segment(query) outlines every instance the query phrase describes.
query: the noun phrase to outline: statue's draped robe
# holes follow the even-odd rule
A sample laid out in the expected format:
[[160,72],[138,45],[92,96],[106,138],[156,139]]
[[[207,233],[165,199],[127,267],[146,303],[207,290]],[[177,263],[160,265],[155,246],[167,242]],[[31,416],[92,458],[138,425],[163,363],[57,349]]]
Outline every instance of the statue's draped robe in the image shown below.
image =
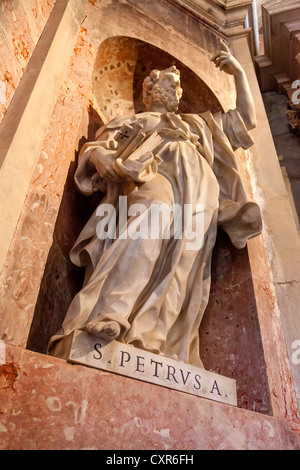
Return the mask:
[[[101,159],[95,160],[95,153],[91,156],[92,151],[97,147],[103,153],[114,155],[119,145],[114,138],[124,123],[134,126],[139,123],[148,136],[156,129],[163,141],[146,160],[146,170],[145,162],[119,161],[114,164],[116,171],[128,174],[125,184],[107,183],[107,192],[101,204],[112,204],[117,208],[120,195],[128,194],[128,208],[137,203],[145,205],[145,211],[140,217],[149,216],[151,203],[178,204],[191,204],[195,211],[196,204],[204,204],[204,242],[202,248],[187,249],[188,241],[183,234],[182,238],[136,239],[118,237],[114,240],[102,240],[97,236],[96,229],[100,219],[95,212],[83,229],[71,252],[71,261],[78,266],[86,266],[86,278],[83,288],[72,301],[61,329],[50,341],[50,354],[58,354],[63,345],[61,340],[77,329],[83,329],[90,320],[116,320],[121,326],[121,335],[118,340],[152,352],[172,357],[197,366],[203,367],[199,354],[199,327],[209,298],[211,259],[218,224],[227,232],[236,248],[244,248],[248,239],[261,233],[261,217],[259,208],[255,202],[249,201],[240,178],[233,150],[240,148],[249,148],[253,142],[238,111],[234,110],[224,114],[213,115],[209,112],[199,115],[190,114],[182,115],[146,112],[125,118],[116,118],[98,132],[95,142],[85,144],[81,151],[75,179],[79,191],[86,195],[93,194],[91,177],[98,168],[101,173]],[[132,214],[128,219],[128,226],[139,216]],[[129,181],[131,175],[136,182]]]

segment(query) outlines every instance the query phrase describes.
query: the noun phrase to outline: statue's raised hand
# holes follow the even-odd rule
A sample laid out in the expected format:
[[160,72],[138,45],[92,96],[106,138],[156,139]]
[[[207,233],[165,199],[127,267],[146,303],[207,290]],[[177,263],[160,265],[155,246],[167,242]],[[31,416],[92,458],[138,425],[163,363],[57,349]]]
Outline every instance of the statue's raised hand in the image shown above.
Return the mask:
[[242,67],[238,61],[234,58],[225,42],[222,40],[220,40],[220,52],[217,53],[211,60],[215,63],[216,67],[219,67],[221,71],[223,71],[228,74],[232,75],[236,75],[243,71]]

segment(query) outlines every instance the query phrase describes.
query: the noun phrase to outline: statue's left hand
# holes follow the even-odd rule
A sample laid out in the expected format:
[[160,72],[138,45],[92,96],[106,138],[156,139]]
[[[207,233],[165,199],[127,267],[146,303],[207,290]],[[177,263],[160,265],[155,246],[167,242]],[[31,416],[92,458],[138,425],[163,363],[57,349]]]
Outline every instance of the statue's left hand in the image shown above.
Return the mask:
[[243,71],[242,67],[240,64],[234,57],[231,53],[228,47],[223,40],[220,40],[220,52],[219,52],[210,60],[215,63],[216,67],[218,67],[223,71],[228,74],[232,75],[236,75],[239,73]]

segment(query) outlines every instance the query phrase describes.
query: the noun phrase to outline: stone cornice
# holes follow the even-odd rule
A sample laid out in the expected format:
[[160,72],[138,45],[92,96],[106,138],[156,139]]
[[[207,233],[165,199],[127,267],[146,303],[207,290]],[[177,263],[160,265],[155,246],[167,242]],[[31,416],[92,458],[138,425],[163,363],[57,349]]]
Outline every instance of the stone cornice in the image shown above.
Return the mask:
[[[214,2],[215,3],[221,6],[227,10],[243,6],[248,6],[252,4],[252,0],[213,0]],[[194,0],[193,2],[198,4],[198,0]]]
[[242,34],[248,33],[245,29],[245,18],[252,1],[250,0],[168,0],[169,2],[174,4],[189,14],[199,19],[226,37],[230,37]]

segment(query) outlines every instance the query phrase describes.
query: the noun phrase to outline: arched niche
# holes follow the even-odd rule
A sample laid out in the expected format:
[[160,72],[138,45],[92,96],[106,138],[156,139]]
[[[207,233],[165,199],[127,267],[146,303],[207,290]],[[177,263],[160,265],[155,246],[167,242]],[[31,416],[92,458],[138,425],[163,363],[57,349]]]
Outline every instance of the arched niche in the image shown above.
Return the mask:
[[[200,336],[201,357],[207,369],[237,380],[238,403],[241,407],[270,414],[270,400],[250,266],[247,249],[237,250],[231,244],[226,234],[220,231],[214,251],[212,263],[212,281],[210,301],[199,332]],[[93,140],[98,128],[118,116],[124,116],[143,111],[142,96],[142,81],[153,68],[163,69],[175,64],[181,73],[181,84],[184,92],[178,113],[200,113],[207,110],[214,112],[223,111],[221,104],[213,92],[202,79],[177,58],[154,46],[138,39],[116,36],[104,41],[99,47],[91,78],[92,99],[89,107],[88,140]],[[54,236],[54,243],[49,253],[28,342],[28,348],[42,353],[46,352],[49,339],[61,326],[70,302],[82,285],[84,272],[72,265],[69,259],[69,252],[78,234],[92,212],[100,201],[101,195],[96,195],[92,198],[86,198],[76,192],[73,177],[77,163],[73,163],[70,169],[59,211]],[[77,155],[76,149],[85,143],[86,139],[82,139],[79,144],[74,141],[74,154]]]
[[164,69],[174,65],[181,71],[181,85],[184,91],[178,113],[200,113],[209,109],[213,112],[222,111],[222,106],[215,95],[202,79],[180,61],[164,51],[148,43],[133,38],[116,36],[106,40],[100,45],[94,67],[92,79],[92,90],[94,98],[94,105],[104,122],[108,122],[116,116],[126,116],[141,112],[145,109],[142,102],[142,82],[152,69]]

